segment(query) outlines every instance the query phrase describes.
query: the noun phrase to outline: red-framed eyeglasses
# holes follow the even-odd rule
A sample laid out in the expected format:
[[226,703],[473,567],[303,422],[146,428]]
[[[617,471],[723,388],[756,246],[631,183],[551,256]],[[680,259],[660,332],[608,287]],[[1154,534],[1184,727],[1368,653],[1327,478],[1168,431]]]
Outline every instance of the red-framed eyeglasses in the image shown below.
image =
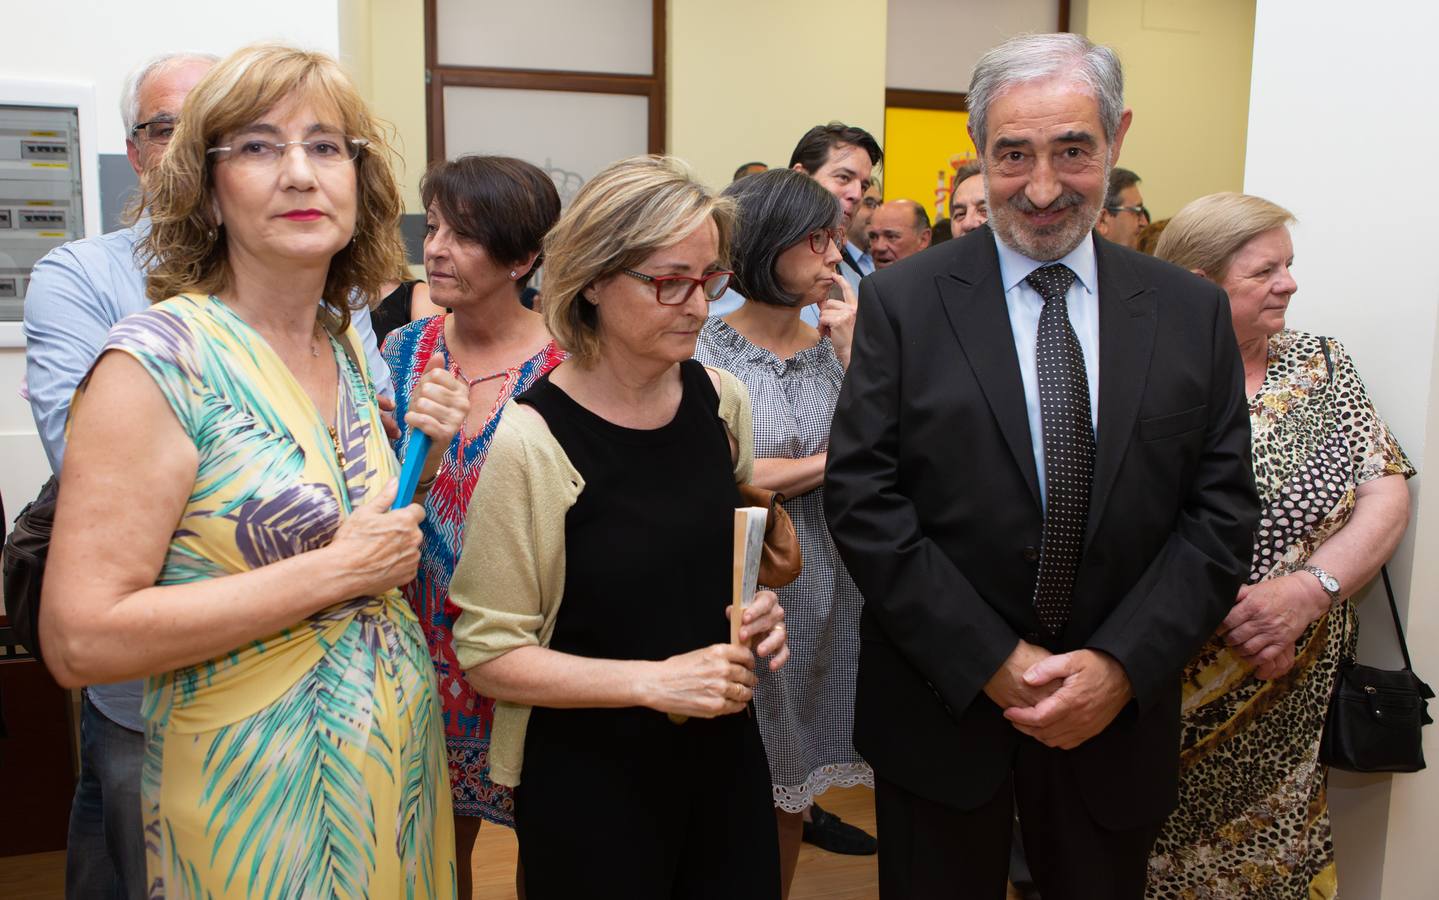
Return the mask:
[[629,269],[621,269],[622,273],[654,285],[657,304],[668,306],[677,306],[686,302],[696,286],[700,287],[706,300],[712,302],[724,295],[733,273],[729,271],[711,272],[699,277],[679,275],[653,276]]
[[822,255],[826,253],[828,242],[833,242],[835,246],[842,249],[845,236],[844,229],[836,227],[825,229],[818,229],[809,233],[808,238],[810,248],[814,253]]

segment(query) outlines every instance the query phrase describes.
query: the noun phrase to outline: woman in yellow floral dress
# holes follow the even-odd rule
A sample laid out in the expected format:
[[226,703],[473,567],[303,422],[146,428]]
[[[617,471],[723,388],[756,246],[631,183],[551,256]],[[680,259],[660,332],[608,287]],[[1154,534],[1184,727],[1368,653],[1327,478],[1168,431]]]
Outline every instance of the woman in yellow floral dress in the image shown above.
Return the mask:
[[1228,292],[1250,400],[1254,471],[1263,508],[1250,575],[1218,633],[1186,668],[1182,712],[1180,798],[1153,848],[1147,896],[1155,900],[1244,897],[1248,900],[1327,900],[1338,895],[1326,794],[1326,771],[1316,756],[1339,659],[1353,647],[1356,623],[1347,598],[1375,575],[1401,539],[1409,514],[1405,479],[1415,471],[1370,401],[1352,360],[1336,340],[1284,328],[1285,312],[1295,290],[1289,212],[1258,197],[1228,193],[1195,200],[1172,219],[1159,242],[1157,255],[1217,282]]
[[[420,506],[391,510],[397,468],[349,316],[351,297],[373,296],[393,269],[400,200],[377,127],[338,64],[324,55],[261,45],[241,51],[214,68],[191,92],[165,160],[143,186],[152,224],[147,244],[151,308],[117,324],[73,406],[69,448],[47,581],[42,627],[49,666],[67,686],[149,675],[145,701],[147,748],[142,787],[151,898],[454,897],[454,841],[433,670],[418,622],[395,588],[413,577],[418,559]],[[431,476],[469,406],[463,387],[442,369],[427,373],[406,418],[435,443],[424,470]]]

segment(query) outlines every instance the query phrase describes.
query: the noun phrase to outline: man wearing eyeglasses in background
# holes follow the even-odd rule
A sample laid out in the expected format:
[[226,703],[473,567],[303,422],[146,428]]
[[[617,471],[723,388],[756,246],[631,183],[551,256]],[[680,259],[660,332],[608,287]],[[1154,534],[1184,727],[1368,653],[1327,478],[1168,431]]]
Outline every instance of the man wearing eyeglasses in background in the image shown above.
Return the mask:
[[[63,245],[42,258],[33,269],[24,304],[28,399],[53,472],[60,473],[65,447],[65,425],[72,395],[94,362],[112,326],[123,317],[148,308],[144,275],[133,256],[135,244],[149,229],[143,213],[134,226]],[[79,779],[73,801],[67,838],[66,895],[71,900],[121,897],[138,900],[148,896],[140,793],[141,767],[145,746],[141,708],[143,681],[86,687],[82,701]],[[172,53],[151,59],[128,76],[120,99],[129,161],[142,183],[163,157],[186,96],[219,59],[210,54]],[[389,393],[389,375],[376,346],[367,309],[351,318],[362,338],[377,391]]]
[[875,270],[876,264],[872,254],[868,233],[869,224],[875,212],[882,204],[882,190],[879,179],[873,177],[848,224],[846,242],[842,248],[842,260],[846,264],[842,269],[843,275],[851,279],[851,287],[857,289],[859,279]]
[[1138,186],[1141,180],[1137,174],[1130,170],[1117,167],[1111,171],[1105,203],[1096,227],[1098,234],[1108,240],[1132,249],[1137,249],[1139,234],[1151,221]]

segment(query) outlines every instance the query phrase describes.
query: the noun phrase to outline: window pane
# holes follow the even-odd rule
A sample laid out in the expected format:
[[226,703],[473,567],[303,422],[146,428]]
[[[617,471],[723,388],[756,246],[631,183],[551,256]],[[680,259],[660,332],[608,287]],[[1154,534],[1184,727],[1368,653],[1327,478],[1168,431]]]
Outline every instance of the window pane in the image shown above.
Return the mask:
[[652,71],[652,0],[525,0],[517,3],[506,0],[438,0],[436,10],[438,64],[449,66],[473,66],[651,75]]
[[467,153],[507,155],[524,159],[547,171],[555,181],[562,200],[566,205],[587,179],[614,161],[648,152],[648,98],[644,96],[589,93],[458,87],[444,88],[445,153],[451,159]]

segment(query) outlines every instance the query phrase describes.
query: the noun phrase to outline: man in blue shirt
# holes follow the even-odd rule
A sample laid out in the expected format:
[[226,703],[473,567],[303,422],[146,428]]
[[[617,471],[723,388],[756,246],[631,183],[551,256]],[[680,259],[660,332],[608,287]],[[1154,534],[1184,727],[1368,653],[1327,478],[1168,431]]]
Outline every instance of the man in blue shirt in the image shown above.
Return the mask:
[[[134,257],[134,247],[149,229],[143,218],[133,226],[59,247],[40,260],[33,270],[24,305],[28,393],[34,418],[53,471],[60,473],[65,449],[65,426],[72,396],[96,359],[111,327],[125,316],[146,309],[145,278]],[[81,723],[81,771],[72,806],[67,843],[66,898],[143,898],[148,895],[140,794],[141,764],[145,748],[141,681],[88,687],[84,693]],[[187,93],[217,61],[212,55],[170,54],[147,62],[127,79],[121,102],[130,162],[141,180],[161,159]],[[351,319],[361,337],[378,392],[389,392],[389,373],[376,347],[367,310],[354,313]]]
[[873,273],[876,267],[868,235],[868,228],[875,212],[882,204],[882,189],[879,179],[873,178],[848,223],[846,242],[842,250],[842,263],[840,271],[856,292],[860,278]]

